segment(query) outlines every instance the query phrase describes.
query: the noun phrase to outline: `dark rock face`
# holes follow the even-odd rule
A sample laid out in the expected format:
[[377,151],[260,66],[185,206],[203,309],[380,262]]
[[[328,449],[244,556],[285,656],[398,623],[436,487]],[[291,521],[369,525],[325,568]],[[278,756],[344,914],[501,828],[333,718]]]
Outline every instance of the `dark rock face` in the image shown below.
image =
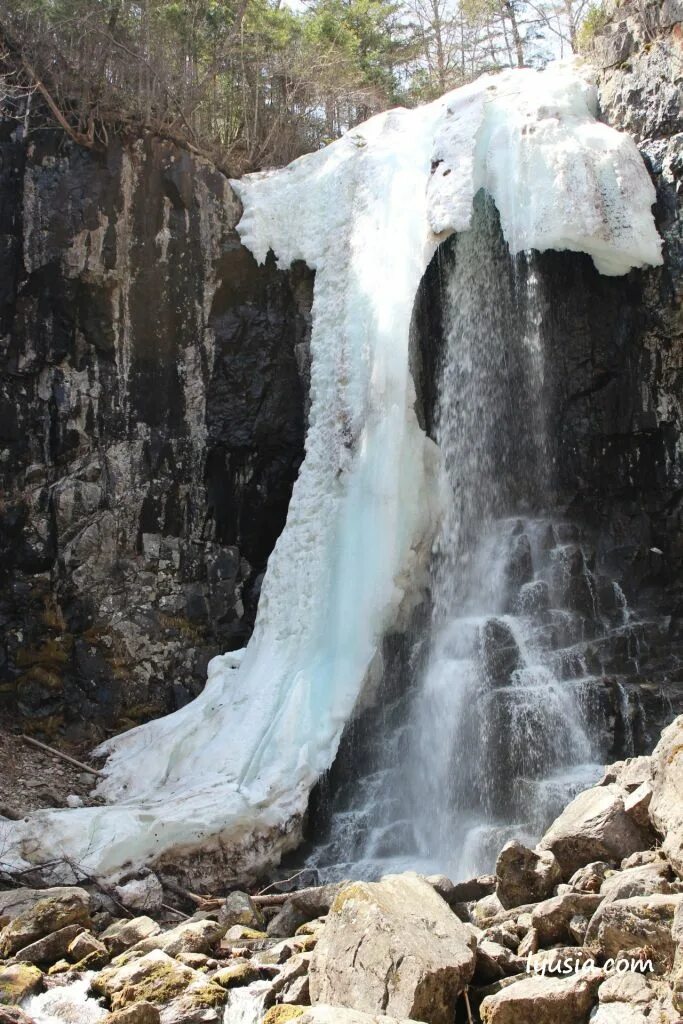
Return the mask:
[[264,565],[284,524],[290,493],[303,453],[308,330],[312,277],[303,267],[285,275],[271,263],[259,269],[234,232],[240,207],[225,178],[208,164],[151,136],[96,156],[64,143],[55,133],[21,139],[10,122],[0,126],[0,468],[3,499],[0,509],[0,710],[23,729],[89,740],[183,705],[202,689],[210,656],[242,646],[250,634]]
[[[598,87],[603,119],[616,128],[632,133],[650,170],[657,191],[655,218],[664,242],[664,266],[612,279],[599,276],[587,259],[548,252],[540,258],[548,302],[544,324],[549,372],[548,395],[557,448],[557,487],[564,509],[593,533],[598,569],[618,580],[628,604],[637,608],[642,621],[625,630],[604,668],[623,684],[627,696],[616,715],[644,751],[683,700],[683,438],[683,315],[681,301],[683,294],[683,94],[680,76],[683,42],[680,5],[661,3],[615,5],[609,26],[595,41],[593,58],[600,69]],[[608,611],[615,598],[612,587],[589,596],[582,567],[576,565],[571,584],[576,608],[595,600]]]

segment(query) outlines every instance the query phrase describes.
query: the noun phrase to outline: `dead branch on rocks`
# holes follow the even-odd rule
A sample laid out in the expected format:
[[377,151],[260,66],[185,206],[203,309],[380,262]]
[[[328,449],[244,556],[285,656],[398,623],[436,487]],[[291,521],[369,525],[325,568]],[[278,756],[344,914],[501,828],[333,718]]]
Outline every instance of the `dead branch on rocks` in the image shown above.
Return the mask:
[[24,734],[21,734],[20,738],[27,743],[79,768],[84,772],[96,776],[105,777],[105,773],[76,759],[65,753],[42,742]]

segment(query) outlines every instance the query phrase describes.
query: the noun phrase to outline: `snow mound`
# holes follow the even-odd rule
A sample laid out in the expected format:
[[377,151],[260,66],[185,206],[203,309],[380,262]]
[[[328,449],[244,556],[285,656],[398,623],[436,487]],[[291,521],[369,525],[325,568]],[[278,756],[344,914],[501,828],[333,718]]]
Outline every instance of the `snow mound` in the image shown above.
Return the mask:
[[311,411],[305,458],[293,492],[286,526],[269,561],[253,637],[246,651],[213,659],[203,695],[180,711],[115,738],[99,750],[109,756],[99,795],[108,801],[105,806],[37,812],[11,828],[1,845],[4,861],[23,866],[64,855],[93,873],[110,876],[128,862],[139,864],[212,846],[235,871],[267,861],[292,842],[312,785],[334,759],[342,731],[376,662],[381,635],[393,624],[424,566],[439,508],[438,452],[417,425],[408,355],[410,318],[418,284],[441,238],[469,228],[474,195],[483,187],[494,197],[511,251],[554,248],[587,252],[603,274],[624,274],[633,267],[661,263],[661,245],[651,216],[654,190],[633,140],[597,122],[595,90],[576,67],[560,65],[541,72],[523,70],[488,76],[425,107],[381,113],[333,144],[278,171],[253,175],[232,183],[245,208],[238,232],[260,262],[272,248],[283,268],[300,259],[316,270],[312,340]]

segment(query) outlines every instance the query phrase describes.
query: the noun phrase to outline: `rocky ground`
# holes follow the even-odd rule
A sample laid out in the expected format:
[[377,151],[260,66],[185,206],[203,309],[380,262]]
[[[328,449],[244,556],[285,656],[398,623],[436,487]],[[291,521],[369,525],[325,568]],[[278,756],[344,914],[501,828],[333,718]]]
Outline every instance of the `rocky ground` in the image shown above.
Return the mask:
[[609,765],[600,784],[576,796],[532,851],[513,840],[500,851],[494,874],[455,884],[443,876],[393,875],[374,883],[353,881],[283,893],[284,883],[253,895],[236,890],[219,899],[167,888],[147,869],[106,885],[90,878],[73,887],[31,888],[5,874],[0,902],[0,1024],[97,1024],[191,1024],[223,1020],[237,1024],[281,1024],[297,1016],[302,1024],[368,1024],[398,1019],[446,1024],[673,1024],[683,1016],[683,715],[664,731],[654,753]]
[[[0,729],[0,817],[16,820],[29,812],[45,807],[63,807],[94,803],[91,793],[97,781],[96,775],[66,761],[56,753],[38,749],[20,736]],[[77,750],[69,751],[78,759],[87,759],[88,755]]]

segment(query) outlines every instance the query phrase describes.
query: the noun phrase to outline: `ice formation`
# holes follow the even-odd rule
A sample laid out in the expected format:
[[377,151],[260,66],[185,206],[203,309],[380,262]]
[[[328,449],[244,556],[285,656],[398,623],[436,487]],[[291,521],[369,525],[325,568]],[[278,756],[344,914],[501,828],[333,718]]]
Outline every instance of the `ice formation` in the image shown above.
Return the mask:
[[213,659],[205,692],[186,708],[113,739],[99,751],[109,755],[99,794],[104,806],[36,812],[20,823],[11,823],[2,858],[23,866],[64,855],[93,872],[108,876],[130,861],[138,863],[214,845],[236,869],[269,858],[288,842],[285,828],[304,811],[311,786],[334,758],[343,727],[352,714],[377,655],[379,640],[409,596],[430,541],[439,490],[437,450],[418,427],[408,355],[411,312],[419,280],[442,237],[469,229],[474,195],[483,188],[494,198],[510,249],[568,249],[587,252],[603,274],[623,274],[633,267],[661,263],[660,242],[651,216],[654,190],[633,140],[596,121],[596,91],[576,67],[559,65],[542,72],[520,70],[485,77],[425,107],[381,113],[330,146],[278,171],[253,175],[232,183],[245,208],[238,232],[260,262],[272,248],[282,268],[300,258],[316,271],[313,311],[311,407],[305,459],[294,488],[287,523],[269,563],[253,637],[246,651]]

